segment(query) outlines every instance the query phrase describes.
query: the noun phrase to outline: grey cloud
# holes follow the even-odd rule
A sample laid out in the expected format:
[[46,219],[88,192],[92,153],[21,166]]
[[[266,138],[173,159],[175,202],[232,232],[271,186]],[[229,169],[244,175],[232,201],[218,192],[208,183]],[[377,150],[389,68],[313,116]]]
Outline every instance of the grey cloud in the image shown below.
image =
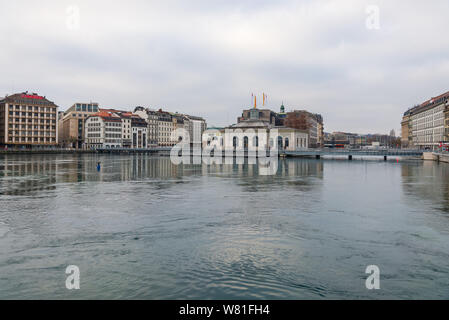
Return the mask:
[[[36,3],[21,1],[0,4],[0,39],[2,46],[0,53],[0,94],[27,89],[44,93],[64,109],[76,101],[93,99],[102,105],[129,108],[136,105],[164,107],[174,111],[194,113],[205,117],[211,125],[225,125],[235,122],[242,109],[249,106],[252,92],[261,95],[263,90],[269,95],[268,106],[277,110],[283,100],[288,108],[304,107],[324,115],[326,131],[342,130],[357,132],[388,132],[393,128],[398,132],[401,116],[407,107],[448,90],[449,42],[444,40],[444,33],[449,27],[446,17],[449,7],[448,1],[436,0],[430,5],[420,1],[370,1],[348,0],[280,1],[136,1],[119,2],[97,1],[47,1]],[[376,31],[365,29],[366,9],[367,4],[378,4],[380,9],[381,29]],[[69,30],[66,26],[67,8],[70,4],[80,7],[80,30]]]

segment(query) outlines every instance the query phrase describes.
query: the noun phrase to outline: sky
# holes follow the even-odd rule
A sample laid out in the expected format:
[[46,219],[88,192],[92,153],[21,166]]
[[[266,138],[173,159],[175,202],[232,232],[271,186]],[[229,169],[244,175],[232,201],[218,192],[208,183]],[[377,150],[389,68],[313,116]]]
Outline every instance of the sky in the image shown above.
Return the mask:
[[65,110],[76,102],[98,102],[100,107],[132,110],[136,105],[201,116],[207,120],[209,126],[226,126],[236,122],[243,109],[249,108],[254,93],[261,103],[263,91],[268,97],[265,107],[278,111],[283,101],[286,110],[303,109],[323,115],[325,132],[389,133],[392,128],[399,134],[402,115],[408,108],[449,90],[449,41],[446,34],[449,29],[449,0],[422,1],[418,0],[330,0],[276,1],[256,0],[122,1],[27,1],[0,1],[0,96],[26,91],[44,95]]

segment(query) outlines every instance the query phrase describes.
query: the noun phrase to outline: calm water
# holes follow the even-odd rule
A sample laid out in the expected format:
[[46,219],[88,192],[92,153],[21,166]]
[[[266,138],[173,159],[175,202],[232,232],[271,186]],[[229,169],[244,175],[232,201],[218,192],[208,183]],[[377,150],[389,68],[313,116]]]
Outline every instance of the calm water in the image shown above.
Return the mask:
[[[365,161],[343,161],[291,159],[281,160],[277,176],[259,176],[256,165],[230,165],[216,166],[196,165],[174,166],[169,159],[146,156],[49,155],[15,156],[0,156],[0,298],[55,299],[279,299],[366,298],[383,299],[424,298],[449,299],[449,164],[414,161],[395,162]],[[378,265],[381,272],[381,290],[369,292],[365,287],[365,267],[372,264]],[[69,291],[65,287],[65,267],[76,264],[81,270],[81,289]],[[96,162],[102,161],[101,171],[97,173]]]

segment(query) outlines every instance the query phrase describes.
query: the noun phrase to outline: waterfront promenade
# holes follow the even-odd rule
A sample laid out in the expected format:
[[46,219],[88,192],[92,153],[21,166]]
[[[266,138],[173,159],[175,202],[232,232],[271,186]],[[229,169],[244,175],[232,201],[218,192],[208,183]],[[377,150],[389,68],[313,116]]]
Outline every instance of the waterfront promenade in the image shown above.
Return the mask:
[[[332,149],[309,149],[298,149],[294,151],[278,150],[278,154],[282,157],[314,157],[318,159],[324,156],[333,157],[346,157],[351,161],[353,156],[364,157],[382,157],[386,160],[390,157],[421,157],[425,160],[437,160],[438,154],[434,153],[425,153],[428,155],[423,157],[423,150],[401,149],[375,149],[371,150],[355,149],[344,149],[340,150]],[[140,153],[145,154],[170,155],[171,147],[154,147],[150,148],[108,148],[86,149],[27,149],[1,150],[0,154],[70,154],[95,153],[118,154],[127,154]],[[247,149],[232,149],[226,150],[207,152],[213,156],[219,156],[220,152],[223,157],[229,155],[235,156],[252,157],[261,156],[259,151]],[[190,155],[197,156],[204,156],[203,150],[197,149],[192,149]],[[441,154],[441,161],[445,162],[449,162],[449,154]],[[264,156],[269,156],[269,149]]]
[[449,153],[445,153],[429,152],[425,152],[423,155],[423,160],[429,160],[433,161],[449,163]]

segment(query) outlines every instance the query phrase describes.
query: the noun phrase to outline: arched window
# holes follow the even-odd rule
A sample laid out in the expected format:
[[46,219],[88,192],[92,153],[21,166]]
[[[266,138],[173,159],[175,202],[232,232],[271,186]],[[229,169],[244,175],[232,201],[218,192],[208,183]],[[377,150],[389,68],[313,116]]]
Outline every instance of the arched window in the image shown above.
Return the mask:
[[246,135],[243,140],[243,144],[245,149],[249,148],[248,147],[248,138]]
[[282,148],[283,146],[283,140],[281,136],[278,136],[278,148]]
[[259,145],[259,141],[258,136],[255,136],[253,139],[253,145],[254,147],[258,147]]
[[238,147],[238,139],[235,135],[233,138],[233,146],[234,148]]
[[289,146],[289,139],[287,136],[285,139],[284,146],[285,144],[285,148],[288,148]]

